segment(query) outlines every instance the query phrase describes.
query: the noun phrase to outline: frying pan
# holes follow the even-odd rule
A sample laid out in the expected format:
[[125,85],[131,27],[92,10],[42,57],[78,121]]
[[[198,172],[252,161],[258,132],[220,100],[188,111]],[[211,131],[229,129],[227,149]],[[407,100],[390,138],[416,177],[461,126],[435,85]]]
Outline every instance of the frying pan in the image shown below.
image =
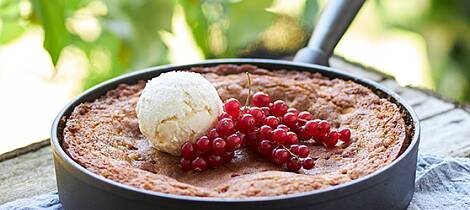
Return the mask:
[[[231,59],[211,60],[189,65],[169,65],[150,68],[124,75],[105,82],[94,87],[80,95],[64,108],[57,116],[52,126],[51,141],[60,201],[65,209],[206,209],[255,209],[259,210],[268,209],[332,209],[403,209],[407,207],[413,195],[417,155],[420,136],[420,128],[418,118],[410,106],[396,94],[382,86],[372,81],[338,70],[327,67],[328,59],[337,43],[363,4],[365,0],[332,0],[323,13],[312,37],[307,47],[299,51],[293,62],[264,59]],[[256,197],[243,199],[223,198],[209,198],[173,195],[139,189],[109,180],[91,172],[72,160],[61,147],[63,130],[66,120],[76,106],[84,102],[92,101],[122,83],[133,84],[140,80],[148,80],[164,72],[201,67],[215,66],[220,64],[250,64],[267,69],[282,69],[314,72],[318,72],[330,78],[336,78],[353,81],[369,88],[382,98],[386,98],[397,105],[400,109],[408,127],[407,140],[408,145],[397,159],[388,165],[368,175],[347,183],[319,190],[289,195],[270,197]]]

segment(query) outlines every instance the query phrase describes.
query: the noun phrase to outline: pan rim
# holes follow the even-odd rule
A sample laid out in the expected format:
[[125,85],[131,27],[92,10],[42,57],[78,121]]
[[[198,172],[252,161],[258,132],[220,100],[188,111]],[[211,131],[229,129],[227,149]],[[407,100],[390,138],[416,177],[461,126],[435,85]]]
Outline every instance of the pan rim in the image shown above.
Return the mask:
[[[352,191],[347,194],[342,194],[341,197],[366,189],[362,185],[373,179],[386,179],[382,176],[393,168],[406,157],[418,148],[420,132],[420,125],[418,117],[410,105],[397,94],[380,84],[376,82],[359,76],[355,76],[350,73],[328,67],[312,64],[266,59],[244,58],[237,58],[235,59],[215,59],[184,65],[165,65],[148,68],[125,74],[106,81],[95,86],[85,91],[70,101],[59,113],[54,120],[51,131],[51,145],[53,150],[55,161],[59,161],[69,169],[71,168],[79,172],[79,174],[72,174],[87,178],[91,181],[99,181],[101,185],[109,185],[126,191],[144,196],[151,196],[160,198],[190,202],[233,203],[239,203],[266,202],[293,199],[298,199],[311,196],[320,196],[328,194],[332,192],[336,192],[340,189],[348,189]],[[59,136],[59,132],[61,132],[60,123],[63,117],[80,103],[82,103],[85,97],[101,89],[105,89],[110,90],[111,86],[115,87],[116,83],[122,83],[134,77],[151,72],[155,72],[162,73],[168,71],[189,69],[190,67],[203,66],[212,66],[220,64],[233,64],[240,65],[245,64],[260,65],[275,65],[288,66],[292,68],[298,67],[309,70],[325,74],[332,75],[342,79],[348,79],[367,87],[375,89],[374,92],[380,91],[384,93],[389,97],[394,98],[392,102],[403,108],[411,119],[410,125],[413,126],[413,132],[410,136],[409,144],[400,156],[387,165],[367,175],[352,181],[323,189],[285,195],[275,196],[240,198],[200,197],[193,196],[177,195],[151,191],[134,187],[111,180],[94,173],[85,168],[75,161],[65,152],[60,144]]]

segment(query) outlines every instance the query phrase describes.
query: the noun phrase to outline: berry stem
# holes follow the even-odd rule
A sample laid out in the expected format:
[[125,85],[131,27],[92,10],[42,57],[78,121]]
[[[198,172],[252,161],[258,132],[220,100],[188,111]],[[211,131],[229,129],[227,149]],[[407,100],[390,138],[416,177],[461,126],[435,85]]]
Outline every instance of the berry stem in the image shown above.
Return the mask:
[[287,150],[292,156],[297,158],[300,159],[299,156],[298,156],[290,151],[291,150],[282,144],[280,144],[283,148]]
[[251,85],[252,87],[251,81],[250,74],[249,72],[245,72],[247,76],[248,84],[248,94],[245,102],[245,106],[248,106],[250,104],[251,92]]

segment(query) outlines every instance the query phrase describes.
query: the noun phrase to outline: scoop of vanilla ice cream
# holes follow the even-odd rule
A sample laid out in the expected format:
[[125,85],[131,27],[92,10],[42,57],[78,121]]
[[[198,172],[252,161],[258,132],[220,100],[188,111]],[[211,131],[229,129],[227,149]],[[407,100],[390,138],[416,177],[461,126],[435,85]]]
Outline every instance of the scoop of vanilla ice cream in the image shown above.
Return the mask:
[[140,130],[144,135],[156,149],[175,155],[180,155],[182,145],[187,141],[195,142],[200,137],[213,127],[222,111],[223,104],[216,90],[212,84],[201,75],[197,73],[180,71],[165,73],[148,81],[138,101],[136,109]]

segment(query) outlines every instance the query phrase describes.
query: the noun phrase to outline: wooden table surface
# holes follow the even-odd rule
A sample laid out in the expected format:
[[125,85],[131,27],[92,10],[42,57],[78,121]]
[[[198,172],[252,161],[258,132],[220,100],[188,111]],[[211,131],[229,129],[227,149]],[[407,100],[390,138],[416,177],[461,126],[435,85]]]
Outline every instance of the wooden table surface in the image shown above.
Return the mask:
[[[348,62],[341,58],[336,57],[331,60],[331,65],[336,68],[348,71],[360,76],[368,78],[388,87],[400,95],[413,107],[421,121],[422,134],[419,150],[420,153],[429,153],[459,157],[470,157],[470,117],[469,106],[460,105],[441,97],[432,91],[409,87],[400,87],[393,78],[361,65]],[[57,190],[52,157],[48,139],[29,146],[7,153],[0,155],[0,204],[13,200],[32,196],[44,193],[53,192]]]

